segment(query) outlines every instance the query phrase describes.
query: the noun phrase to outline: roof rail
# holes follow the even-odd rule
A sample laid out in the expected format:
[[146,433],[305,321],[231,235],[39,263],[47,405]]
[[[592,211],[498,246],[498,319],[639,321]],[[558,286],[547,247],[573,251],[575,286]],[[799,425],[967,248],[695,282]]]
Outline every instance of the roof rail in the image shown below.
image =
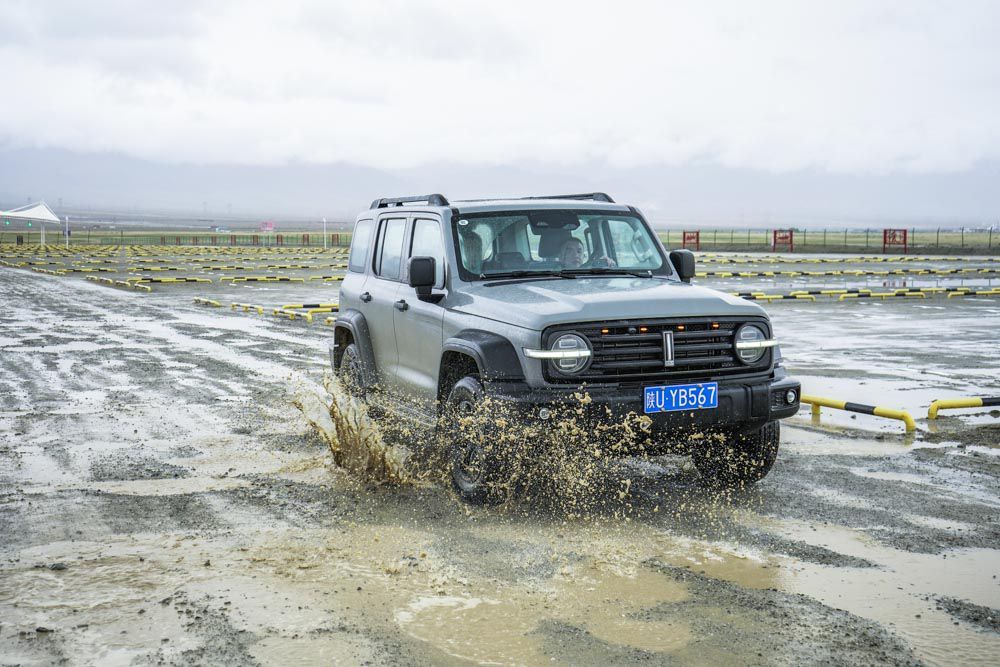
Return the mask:
[[522,197],[521,199],[533,200],[536,199],[557,199],[580,200],[590,200],[611,203],[615,203],[611,197],[605,193],[601,192],[595,192],[591,193],[565,194],[560,195],[538,196]]
[[420,202],[426,202],[431,206],[450,206],[449,202],[442,194],[430,194],[424,195],[390,198],[383,198],[374,200],[371,205],[370,209],[386,208],[394,206],[401,206],[407,203]]

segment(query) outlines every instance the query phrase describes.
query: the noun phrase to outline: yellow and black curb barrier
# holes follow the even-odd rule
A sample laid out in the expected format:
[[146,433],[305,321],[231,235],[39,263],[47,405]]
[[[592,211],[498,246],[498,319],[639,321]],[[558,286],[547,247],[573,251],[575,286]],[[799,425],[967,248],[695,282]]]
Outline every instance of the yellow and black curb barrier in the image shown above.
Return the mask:
[[221,276],[219,279],[220,282],[229,282],[233,283],[244,282],[305,282],[304,278],[298,277],[276,276]]
[[944,399],[940,399],[933,401],[929,407],[927,417],[930,421],[937,419],[939,410],[1000,406],[1000,397],[964,397],[966,398]]
[[915,431],[916,427],[914,420],[906,411],[862,404],[802,394],[800,401],[811,405],[811,414],[815,417],[819,417],[821,407],[825,407],[903,421],[907,433]]
[[111,278],[97,276],[95,275],[85,275],[85,280],[109,286],[140,291],[151,292],[152,290],[149,286],[136,284],[121,280],[115,280]]
[[984,290],[972,290],[965,292],[958,292],[950,293],[947,295],[949,299],[955,296],[1000,296],[1000,288],[992,288]]
[[846,270],[824,271],[715,271],[696,272],[695,277],[702,278],[706,277],[725,278],[792,277],[823,277],[842,276],[855,277],[920,276],[946,276],[995,274],[1000,273],[1000,268],[963,268],[961,269],[898,269],[881,271],[877,270]]
[[180,278],[144,278],[131,279],[131,283],[138,284],[152,283],[163,284],[194,283],[212,283],[211,279],[207,278],[190,277]]
[[892,298],[904,298],[908,297],[915,298],[926,298],[929,294],[916,290],[896,290],[889,292],[875,292],[844,294],[839,296],[838,301],[850,299],[879,298],[879,299]]
[[193,300],[194,304],[215,307],[220,307],[223,305],[218,301],[199,297],[195,297]]
[[951,288],[933,287],[931,288],[909,288],[879,292],[866,288],[807,290],[794,290],[786,294],[770,294],[762,291],[744,292],[730,292],[729,294],[749,300],[769,301],[803,299],[813,301],[815,296],[824,296],[837,297],[838,302],[851,299],[922,298],[944,294],[949,298],[971,296],[1000,296],[1000,288],[977,289],[970,287],[957,287]]
[[920,256],[892,256],[820,257],[763,256],[733,256],[697,255],[700,263],[707,264],[748,264],[775,263],[794,264],[847,264],[870,263],[939,262],[994,263],[1000,262],[1000,258],[988,257],[940,256],[936,257]]
[[322,313],[332,313],[339,312],[339,303],[313,303],[311,304],[286,304],[272,310],[272,315],[277,316],[286,316],[291,320],[301,317],[311,324],[315,314]]
[[253,310],[262,315],[264,314],[265,308],[262,306],[246,303],[231,303],[230,308],[234,310],[238,308],[242,309],[243,312],[247,312]]

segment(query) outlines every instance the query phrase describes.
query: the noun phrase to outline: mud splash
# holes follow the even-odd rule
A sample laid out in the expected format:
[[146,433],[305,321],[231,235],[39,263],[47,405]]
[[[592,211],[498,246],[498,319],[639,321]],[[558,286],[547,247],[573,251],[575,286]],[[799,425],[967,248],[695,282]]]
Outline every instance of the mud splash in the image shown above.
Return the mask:
[[335,464],[369,481],[397,485],[413,483],[413,477],[407,468],[412,454],[409,449],[399,444],[390,444],[386,442],[378,426],[370,416],[365,405],[347,393],[335,377],[328,375],[324,380],[325,393],[314,385],[301,384],[295,389],[292,404],[299,408],[330,448]]
[[[609,517],[624,519],[662,511],[685,511],[684,507],[659,507],[642,486],[643,477],[664,471],[657,459],[666,454],[676,454],[680,445],[659,440],[651,429],[651,420],[646,416],[633,413],[618,417],[606,408],[604,414],[595,411],[590,396],[580,391],[553,408],[547,420],[528,419],[511,403],[486,397],[474,411],[458,418],[453,436],[479,447],[483,468],[497,488],[493,498],[502,498],[501,507],[509,512],[540,512],[569,520]],[[697,476],[686,462],[683,476],[688,487]],[[688,437],[693,440],[713,439],[717,434],[695,433]],[[695,484],[698,495],[704,495],[705,491]]]

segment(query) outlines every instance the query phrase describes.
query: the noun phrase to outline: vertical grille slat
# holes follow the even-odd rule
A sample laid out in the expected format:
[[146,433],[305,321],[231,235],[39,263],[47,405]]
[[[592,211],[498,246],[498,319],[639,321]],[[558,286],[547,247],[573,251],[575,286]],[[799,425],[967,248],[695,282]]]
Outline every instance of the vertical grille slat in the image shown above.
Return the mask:
[[[748,321],[770,330],[765,320],[746,318],[737,320],[729,319],[692,318],[687,319],[620,321],[555,326],[547,330],[544,337],[545,343],[557,334],[573,331],[587,338],[593,351],[592,363],[582,374],[563,377],[546,366],[546,379],[556,383],[680,381],[759,372],[770,369],[771,357],[770,351],[756,364],[749,366],[738,360],[733,345],[735,331]],[[663,335],[667,330],[673,333],[674,364],[665,366]]]

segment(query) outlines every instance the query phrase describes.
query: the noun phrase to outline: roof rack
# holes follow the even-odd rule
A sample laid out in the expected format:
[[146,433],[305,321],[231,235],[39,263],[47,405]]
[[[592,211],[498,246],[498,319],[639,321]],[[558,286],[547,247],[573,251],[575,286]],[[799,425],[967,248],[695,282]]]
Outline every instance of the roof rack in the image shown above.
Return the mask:
[[565,194],[559,195],[537,196],[523,197],[519,199],[531,200],[540,199],[557,199],[580,200],[588,200],[599,201],[609,203],[615,203],[611,197],[605,193],[601,192],[593,192],[591,193]]
[[449,202],[442,194],[430,194],[424,195],[390,198],[383,198],[374,200],[371,205],[370,209],[386,208],[394,206],[401,206],[408,203],[421,202],[426,202],[431,206],[450,206]]

